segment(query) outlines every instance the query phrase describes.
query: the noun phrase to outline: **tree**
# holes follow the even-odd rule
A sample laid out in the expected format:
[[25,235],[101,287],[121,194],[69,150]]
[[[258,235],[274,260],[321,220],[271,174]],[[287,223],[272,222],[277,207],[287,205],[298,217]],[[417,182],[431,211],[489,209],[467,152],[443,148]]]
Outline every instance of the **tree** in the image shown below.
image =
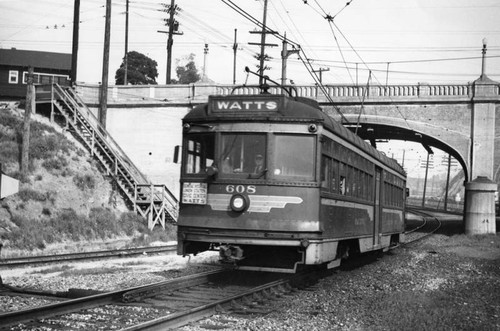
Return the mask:
[[[157,66],[157,62],[146,56],[136,51],[132,51],[128,52],[127,61],[128,65],[127,76],[127,83],[135,85],[157,84],[156,79],[158,76]],[[123,85],[125,68],[125,62],[122,62],[119,69],[116,72],[115,77],[115,81],[117,85]]]
[[200,80],[200,76],[196,67],[194,60],[195,54],[192,53],[184,60],[189,61],[183,66],[178,64],[181,62],[177,59],[177,65],[176,72],[178,80],[171,81],[175,84],[187,84],[194,83]]

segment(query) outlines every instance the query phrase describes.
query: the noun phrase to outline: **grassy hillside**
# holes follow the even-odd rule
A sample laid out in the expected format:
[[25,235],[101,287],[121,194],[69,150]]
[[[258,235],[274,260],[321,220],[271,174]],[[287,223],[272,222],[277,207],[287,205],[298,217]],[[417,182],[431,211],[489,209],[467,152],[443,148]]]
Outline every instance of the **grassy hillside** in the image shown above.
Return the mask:
[[19,193],[3,199],[0,203],[0,240],[3,245],[3,250],[47,250],[48,246],[65,242],[103,242],[118,238],[128,238],[129,242],[139,245],[158,240],[171,240],[174,236],[171,228],[166,231],[160,229],[150,232],[147,228],[147,221],[132,212],[128,211],[111,178],[103,175],[99,166],[75,139],[68,133],[39,115],[33,115],[30,129],[29,174],[23,178],[20,173],[23,121],[24,109],[16,103],[0,103],[0,161],[4,173],[19,180],[21,184]]

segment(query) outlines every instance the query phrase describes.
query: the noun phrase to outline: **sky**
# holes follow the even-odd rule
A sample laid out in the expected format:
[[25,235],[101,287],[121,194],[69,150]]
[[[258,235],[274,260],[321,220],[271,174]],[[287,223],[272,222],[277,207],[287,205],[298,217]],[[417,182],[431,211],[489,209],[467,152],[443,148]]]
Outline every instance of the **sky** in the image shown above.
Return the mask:
[[[464,84],[476,80],[481,74],[483,38],[487,38],[486,73],[493,80],[500,81],[500,0],[491,0],[268,0],[266,25],[278,35],[266,34],[266,42],[278,47],[266,47],[266,54],[272,59],[265,64],[271,68],[264,73],[277,82],[281,79],[281,57],[282,41],[285,34],[290,43],[287,49],[292,50],[292,44],[300,48],[300,57],[294,53],[288,57],[286,76],[296,84],[312,84],[318,80],[320,69],[322,83],[335,85],[358,84]],[[262,30],[254,21],[263,22],[264,0],[175,0],[180,9],[176,17],[181,35],[174,35],[172,69],[174,79],[176,66],[184,64],[192,53],[199,72],[219,84],[231,84],[233,80],[234,43],[236,38],[236,84],[257,84],[257,78],[244,72],[245,65],[257,72],[258,61],[253,57],[260,52],[260,47],[248,43],[260,43],[260,34],[249,32]],[[74,0],[0,0],[0,47],[70,53],[72,49],[73,18]],[[161,10],[171,1],[130,0],[128,50],[145,54],[158,63],[158,84],[166,82],[167,38],[165,22],[168,14]],[[105,0],[81,0],[77,81],[96,84],[101,81],[104,40]],[[125,49],[125,0],[112,0],[109,82],[114,82],[114,74],[122,62]],[[205,44],[209,51],[204,55]]]

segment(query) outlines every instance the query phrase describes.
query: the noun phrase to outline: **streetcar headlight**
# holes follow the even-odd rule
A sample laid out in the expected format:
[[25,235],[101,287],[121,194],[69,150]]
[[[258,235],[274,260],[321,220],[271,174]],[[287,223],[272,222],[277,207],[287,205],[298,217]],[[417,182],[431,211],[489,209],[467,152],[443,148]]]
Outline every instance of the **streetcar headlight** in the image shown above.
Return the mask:
[[231,209],[236,212],[241,212],[247,209],[249,204],[248,198],[240,194],[236,194],[231,197],[230,204]]

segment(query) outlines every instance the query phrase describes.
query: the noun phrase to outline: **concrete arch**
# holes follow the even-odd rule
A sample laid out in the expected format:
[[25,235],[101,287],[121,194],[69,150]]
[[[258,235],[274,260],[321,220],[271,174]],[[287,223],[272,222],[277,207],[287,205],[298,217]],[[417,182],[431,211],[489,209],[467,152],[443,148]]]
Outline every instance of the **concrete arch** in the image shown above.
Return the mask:
[[[354,114],[345,114],[346,119],[351,123],[359,123],[357,130],[357,134],[364,139],[372,141],[379,139],[386,139],[410,141],[420,143],[424,146],[433,147],[444,151],[454,157],[461,165],[464,171],[466,181],[469,181],[470,167],[470,138],[468,134],[452,130],[448,128],[432,125],[427,123],[377,115],[364,115],[359,118]],[[347,125],[354,133],[356,129],[357,124]]]

